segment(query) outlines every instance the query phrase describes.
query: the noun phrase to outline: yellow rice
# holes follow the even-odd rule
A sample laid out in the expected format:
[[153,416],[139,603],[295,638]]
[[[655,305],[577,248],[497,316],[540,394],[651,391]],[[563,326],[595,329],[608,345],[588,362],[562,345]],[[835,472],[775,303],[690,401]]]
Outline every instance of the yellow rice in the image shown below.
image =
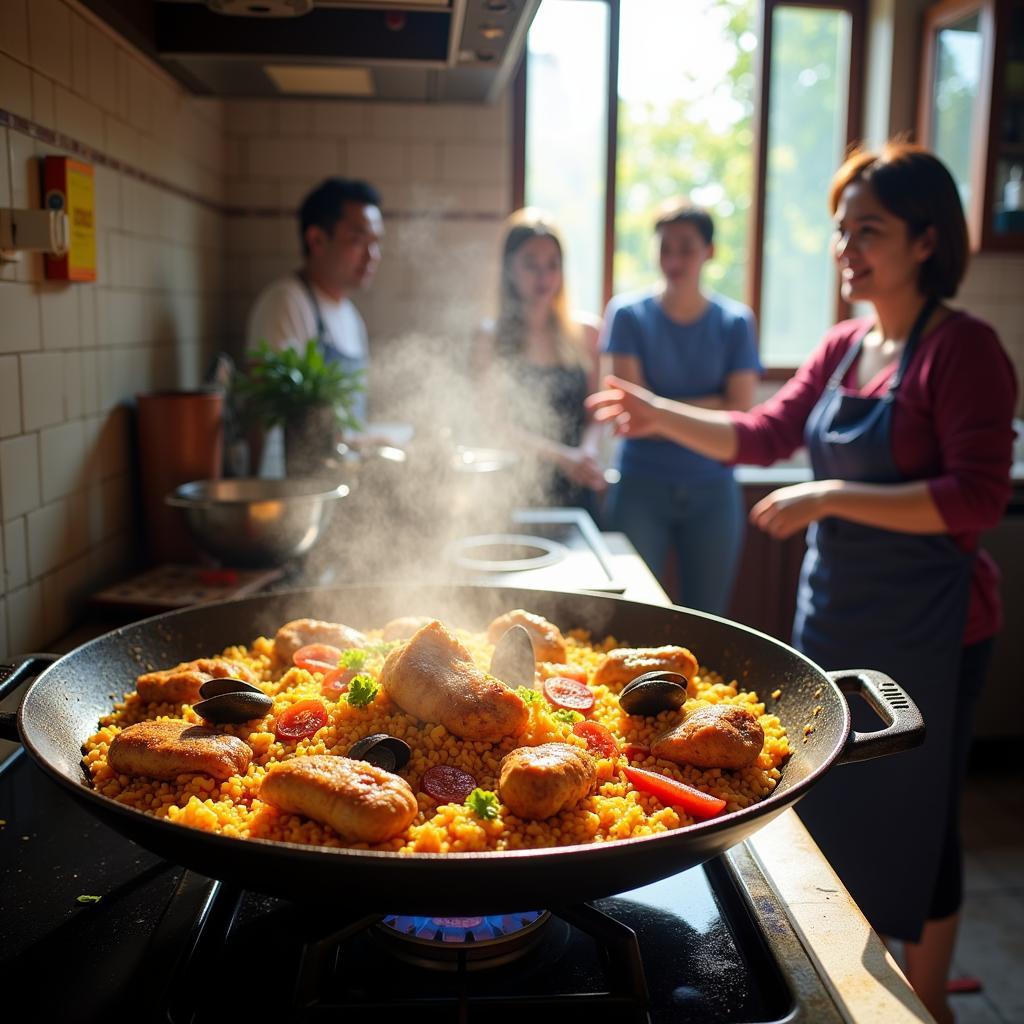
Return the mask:
[[[697,697],[686,702],[686,713],[708,703],[736,703],[758,716],[766,737],[756,764],[738,771],[681,766],[650,756],[598,760],[597,792],[571,808],[543,821],[520,820],[501,805],[497,818],[483,821],[463,804],[441,804],[418,788],[423,774],[434,765],[453,765],[471,774],[481,788],[496,792],[499,763],[515,747],[557,741],[586,746],[569,725],[551,717],[555,709],[544,700],[532,701],[526,733],[495,744],[460,740],[440,725],[421,723],[402,711],[381,691],[369,707],[359,709],[320,695],[320,674],[276,663],[273,640],[261,637],[248,647],[227,647],[222,656],[248,664],[275,705],[262,720],[219,727],[244,739],[254,751],[248,772],[220,783],[201,774],[181,775],[174,783],[116,774],[107,763],[108,745],[122,728],[145,719],[173,718],[204,725],[190,704],[143,704],[134,690],[101,721],[99,730],[83,744],[84,762],[98,791],[120,803],[184,825],[238,837],[255,837],[323,846],[389,850],[405,853],[449,853],[546,847],[608,841],[657,833],[694,823],[685,813],[635,789],[625,778],[621,768],[629,763],[686,783],[727,802],[726,812],[746,807],[770,795],[780,777],[780,765],[791,752],[783,726],[776,716],[768,713],[755,692],[743,691],[703,665],[696,679]],[[258,798],[260,783],[269,765],[301,754],[345,754],[357,738],[384,732],[403,739],[412,749],[411,761],[398,773],[410,783],[419,803],[419,815],[404,832],[383,844],[348,843],[328,827],[310,819],[281,812]],[[620,710],[616,689],[589,684],[597,700],[588,717],[608,727],[620,742],[646,746],[679,717],[676,712],[663,712],[655,718],[629,717]],[[276,720],[291,703],[310,698],[321,700],[328,712],[328,724],[310,738],[283,742],[274,737]],[[611,636],[595,645],[584,631],[568,635],[568,665],[586,670],[589,682],[604,652],[620,645]],[[487,668],[493,647],[480,635],[454,630],[482,668]],[[371,656],[362,671],[378,674],[383,656]],[[558,673],[559,665],[540,665],[541,676]]]

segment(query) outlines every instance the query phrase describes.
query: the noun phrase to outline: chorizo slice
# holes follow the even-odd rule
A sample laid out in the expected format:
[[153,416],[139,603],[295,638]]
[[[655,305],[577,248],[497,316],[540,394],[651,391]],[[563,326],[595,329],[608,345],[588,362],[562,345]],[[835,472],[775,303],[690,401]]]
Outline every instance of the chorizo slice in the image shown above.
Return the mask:
[[341,836],[351,841],[382,842],[404,831],[418,814],[418,804],[409,784],[402,778],[367,762],[340,756],[324,754],[297,757],[272,766],[263,778],[260,789],[260,799],[282,811],[306,816],[331,827]]

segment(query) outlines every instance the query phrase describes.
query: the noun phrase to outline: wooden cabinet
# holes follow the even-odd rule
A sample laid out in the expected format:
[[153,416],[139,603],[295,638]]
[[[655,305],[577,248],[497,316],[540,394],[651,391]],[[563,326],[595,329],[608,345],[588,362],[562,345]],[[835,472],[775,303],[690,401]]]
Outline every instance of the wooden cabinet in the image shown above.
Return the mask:
[[973,250],[1024,250],[1024,0],[943,0],[925,12],[922,72],[918,108],[918,138],[946,163],[957,182],[967,217]]

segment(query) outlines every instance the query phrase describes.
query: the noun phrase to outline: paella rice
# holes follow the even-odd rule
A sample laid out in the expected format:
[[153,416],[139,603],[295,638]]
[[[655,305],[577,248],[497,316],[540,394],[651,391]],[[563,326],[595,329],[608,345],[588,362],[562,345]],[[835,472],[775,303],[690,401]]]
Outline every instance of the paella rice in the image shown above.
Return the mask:
[[[616,698],[622,687],[596,684],[593,677],[606,652],[621,646],[613,636],[595,641],[584,631],[567,632],[565,664],[538,663],[538,678],[564,674],[587,681],[595,701],[587,717],[609,729],[621,747],[617,757],[596,754],[596,791],[548,819],[519,819],[500,801],[493,817],[476,813],[470,803],[441,803],[419,786],[425,772],[436,766],[452,766],[470,774],[480,789],[497,792],[501,760],[515,748],[554,742],[588,746],[572,729],[581,716],[561,711],[540,696],[528,701],[529,717],[524,733],[492,743],[458,738],[441,725],[420,722],[400,709],[382,689],[364,707],[322,696],[322,673],[280,663],[273,639],[259,636],[250,646],[229,646],[220,656],[245,666],[255,683],[274,703],[262,719],[217,727],[242,739],[254,752],[247,770],[220,782],[201,774],[181,774],[173,782],[116,773],[107,761],[111,741],[129,725],[149,720],[178,719],[197,725],[206,724],[190,703],[144,703],[135,691],[129,692],[83,744],[83,760],[95,789],[118,803],[183,825],[231,836],[325,846],[392,851],[404,854],[497,851],[605,842],[658,833],[694,824],[688,813],[636,788],[626,777],[627,768],[645,768],[725,801],[725,812],[746,808],[770,795],[780,778],[780,767],[791,751],[784,728],[757,695],[702,665],[693,681],[697,694],[686,701],[683,712],[722,703],[740,706],[756,716],[764,732],[764,745],[754,764],[738,770],[704,769],[652,757],[650,742],[680,717],[675,710],[648,717],[626,715]],[[397,773],[410,784],[419,810],[406,830],[380,843],[349,842],[329,827],[307,817],[283,812],[259,797],[261,784],[269,768],[301,755],[346,755],[355,741],[380,732],[407,742],[412,757]],[[296,740],[278,739],[276,723],[292,705],[313,699],[323,703],[328,722],[311,736]],[[482,670],[487,668],[494,648],[484,633],[452,630]],[[361,670],[374,678],[380,673],[387,648],[380,629],[365,632],[370,652]]]

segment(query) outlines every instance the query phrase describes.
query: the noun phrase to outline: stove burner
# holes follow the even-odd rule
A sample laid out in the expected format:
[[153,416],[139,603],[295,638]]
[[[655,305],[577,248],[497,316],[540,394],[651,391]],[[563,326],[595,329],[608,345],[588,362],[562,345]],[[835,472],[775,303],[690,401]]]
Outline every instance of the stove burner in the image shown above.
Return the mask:
[[542,537],[516,534],[486,534],[463,538],[450,546],[447,551],[447,559],[460,568],[486,572],[503,572],[542,568],[558,563],[566,557],[568,550],[562,543]]
[[546,911],[531,911],[512,914],[481,917],[434,917],[387,915],[376,926],[374,935],[384,941],[395,954],[408,962],[443,969],[456,970],[462,960],[470,970],[508,963],[522,955],[538,941],[551,915]]

